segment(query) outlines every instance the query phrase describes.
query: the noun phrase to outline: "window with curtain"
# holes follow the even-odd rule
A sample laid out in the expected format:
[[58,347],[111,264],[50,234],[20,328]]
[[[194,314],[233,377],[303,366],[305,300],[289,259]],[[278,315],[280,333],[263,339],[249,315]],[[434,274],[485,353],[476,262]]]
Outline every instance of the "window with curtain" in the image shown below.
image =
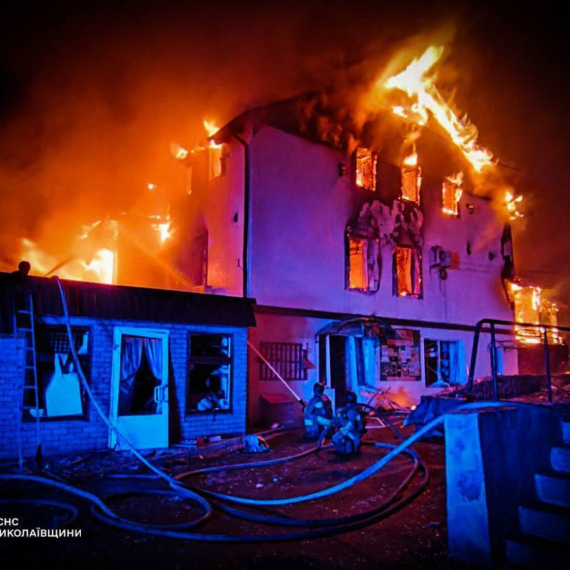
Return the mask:
[[463,344],[461,341],[454,341],[425,339],[424,344],[424,361],[426,386],[444,386],[464,383],[466,375],[465,366],[465,358]]
[[133,415],[148,415],[161,413],[160,404],[155,401],[155,387],[162,385],[163,363],[163,352],[162,339],[123,335],[121,349],[121,361],[118,416]]

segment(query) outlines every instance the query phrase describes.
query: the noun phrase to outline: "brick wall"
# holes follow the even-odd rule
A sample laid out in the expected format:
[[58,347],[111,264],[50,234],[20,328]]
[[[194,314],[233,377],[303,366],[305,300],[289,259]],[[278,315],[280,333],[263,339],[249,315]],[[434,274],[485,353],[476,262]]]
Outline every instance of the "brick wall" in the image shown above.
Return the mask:
[[[90,328],[90,369],[87,373],[94,396],[106,415],[110,410],[114,331],[117,326],[169,330],[169,438],[171,443],[182,439],[219,434],[240,434],[245,432],[245,422],[247,385],[246,372],[247,330],[238,328],[185,325],[175,325],[153,322],[107,321],[95,319],[77,318],[72,320],[72,325]],[[231,334],[233,345],[231,411],[214,414],[204,413],[186,415],[186,391],[188,348],[188,336],[190,332],[216,333]],[[18,453],[17,440],[21,410],[23,378],[24,340],[10,335],[0,336],[0,454],[0,459],[15,458]],[[101,450],[107,449],[109,445],[109,430],[89,401],[85,418],[41,421],[41,441],[44,454],[65,453]],[[22,448],[25,456],[32,456],[36,450],[36,422],[22,422],[21,427]],[[45,318],[45,324],[58,325],[63,324],[61,319]]]

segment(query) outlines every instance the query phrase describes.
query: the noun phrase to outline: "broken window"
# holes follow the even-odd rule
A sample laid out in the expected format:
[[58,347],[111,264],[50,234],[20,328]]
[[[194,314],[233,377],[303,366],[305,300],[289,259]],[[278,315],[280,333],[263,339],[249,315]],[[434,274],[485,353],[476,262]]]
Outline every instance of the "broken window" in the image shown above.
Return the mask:
[[377,240],[359,236],[347,235],[346,243],[347,257],[346,288],[350,290],[368,291],[373,292],[378,291],[380,282],[379,251],[379,245]]
[[456,216],[459,216],[459,201],[462,195],[463,190],[462,187],[462,173],[459,173],[457,176],[446,178],[443,183],[442,196],[443,202],[442,209],[445,214]]
[[[80,418],[84,416],[86,408],[86,397],[71,352],[68,335],[65,327],[47,326],[41,326],[36,329],[36,359],[38,386],[38,409],[40,418]],[[72,334],[75,347],[83,373],[88,377],[90,365],[89,346],[89,330],[73,327]],[[36,418],[34,389],[25,390],[24,404],[27,409],[25,419]],[[27,379],[27,385],[33,386],[32,379]]]
[[[508,281],[510,293],[514,302],[515,321],[522,323],[538,324],[543,324],[553,326],[557,326],[558,322],[558,308],[556,304],[545,299],[543,295],[543,290],[539,287],[531,285],[523,285]],[[525,327],[517,327],[517,341],[528,344],[538,344],[543,342],[543,333],[541,328]],[[547,332],[549,342],[554,343],[561,343],[562,339],[558,330],[552,329]]]
[[418,249],[410,247],[396,247],[393,256],[393,260],[394,294],[398,296],[408,296],[421,298],[422,294],[421,261],[421,255]]
[[357,148],[356,153],[355,178],[356,186],[359,188],[372,191],[375,191],[376,187],[377,154],[365,148]]
[[[308,368],[313,367],[308,358],[308,349],[300,343],[260,342],[260,351],[262,355],[280,375],[284,380],[307,380],[308,376]],[[277,376],[265,362],[260,359],[260,380],[276,380]]]
[[389,339],[381,345],[381,381],[417,381],[421,380],[420,356],[420,335],[418,331],[405,329],[394,329],[395,337]]
[[225,145],[218,145],[212,142],[208,148],[209,160],[209,181],[210,181],[217,177],[225,175],[226,171],[227,152]]
[[452,341],[434,340],[426,339],[424,342],[424,358],[426,386],[445,386],[453,384],[459,384],[465,382],[465,359],[462,341]]
[[401,169],[401,197],[406,200],[419,204],[420,202],[420,190],[422,178],[421,175],[421,170],[418,164],[418,157],[415,153],[404,159]]
[[186,404],[186,412],[214,412],[231,410],[231,387],[232,347],[231,336],[223,334],[199,334],[191,333],[189,337],[189,359]]

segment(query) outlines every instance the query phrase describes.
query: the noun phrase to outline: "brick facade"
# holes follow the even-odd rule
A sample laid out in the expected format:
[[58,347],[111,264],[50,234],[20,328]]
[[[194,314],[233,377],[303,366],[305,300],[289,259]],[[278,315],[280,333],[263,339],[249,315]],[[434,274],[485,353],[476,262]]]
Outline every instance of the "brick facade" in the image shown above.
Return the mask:
[[[169,442],[174,442],[195,437],[219,434],[241,434],[245,432],[247,389],[247,328],[202,325],[184,325],[152,322],[107,320],[88,318],[72,318],[72,326],[88,327],[90,331],[90,369],[88,375],[94,396],[107,415],[110,408],[114,334],[115,326],[169,330]],[[188,370],[188,334],[194,332],[203,333],[229,334],[232,338],[232,373],[231,410],[217,413],[186,413],[186,386]],[[10,335],[0,335],[0,440],[0,459],[12,459],[18,456],[18,435],[23,394],[24,369],[24,339]],[[41,421],[41,440],[43,454],[49,454],[104,450],[109,448],[109,430],[92,405],[88,401],[86,417],[81,419],[49,420]],[[33,455],[36,450],[36,422],[28,421],[21,424],[22,449],[25,456]],[[62,325],[63,320],[45,317],[42,322],[51,325]]]

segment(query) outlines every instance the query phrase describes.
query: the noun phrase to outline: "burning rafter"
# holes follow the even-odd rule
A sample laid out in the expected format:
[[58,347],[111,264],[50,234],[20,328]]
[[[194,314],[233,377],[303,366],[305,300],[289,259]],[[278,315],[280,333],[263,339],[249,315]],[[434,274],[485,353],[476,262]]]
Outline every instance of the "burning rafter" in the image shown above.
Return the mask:
[[400,106],[394,106],[392,110],[395,114],[408,118],[421,125],[425,125],[430,115],[445,129],[454,143],[460,150],[476,171],[480,172],[493,164],[493,156],[489,151],[478,144],[477,140],[478,132],[474,125],[465,117],[460,119],[441,94],[435,85],[437,76],[433,69],[435,65],[440,59],[444,51],[443,47],[430,46],[421,57],[413,60],[406,69],[388,79],[384,84],[378,85],[379,88],[398,89],[406,93],[411,101],[408,107]]

